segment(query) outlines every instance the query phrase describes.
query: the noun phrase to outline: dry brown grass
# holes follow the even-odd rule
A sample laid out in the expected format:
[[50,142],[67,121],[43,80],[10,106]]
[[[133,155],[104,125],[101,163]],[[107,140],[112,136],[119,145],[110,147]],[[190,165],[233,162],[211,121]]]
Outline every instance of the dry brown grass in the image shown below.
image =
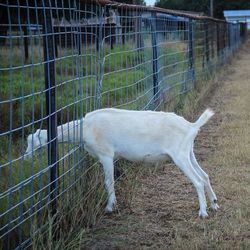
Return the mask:
[[249,168],[250,158],[249,154],[250,150],[250,111],[249,107],[250,93],[250,83],[249,85],[250,73],[248,67],[250,60],[250,56],[248,52],[250,45],[249,41],[244,47],[238,57],[224,73],[220,80],[218,88],[211,100],[209,104],[216,112],[215,118],[204,128],[199,136],[196,146],[198,154],[203,166],[210,174],[214,186],[220,201],[221,209],[207,220],[189,225],[192,219],[181,223],[178,227],[179,234],[172,241],[173,248],[181,248],[188,247],[192,249],[196,248],[201,249],[207,248],[226,249],[250,249],[250,189],[249,185],[250,175]]
[[249,51],[250,47],[250,40],[242,49],[239,55],[217,80],[217,89],[206,102],[200,106],[199,114],[205,107],[209,106],[217,112],[214,117],[201,131],[196,141],[196,155],[203,168],[210,176],[213,187],[217,194],[221,209],[216,213],[209,210],[209,218],[204,220],[197,218],[198,210],[198,204],[194,188],[178,169],[170,163],[155,169],[145,166],[143,172],[138,176],[140,184],[136,189],[130,209],[121,208],[119,213],[104,217],[101,223],[93,227],[87,235],[82,248],[89,249],[250,249],[250,173],[249,169],[250,157],[250,75],[249,67],[250,59]]

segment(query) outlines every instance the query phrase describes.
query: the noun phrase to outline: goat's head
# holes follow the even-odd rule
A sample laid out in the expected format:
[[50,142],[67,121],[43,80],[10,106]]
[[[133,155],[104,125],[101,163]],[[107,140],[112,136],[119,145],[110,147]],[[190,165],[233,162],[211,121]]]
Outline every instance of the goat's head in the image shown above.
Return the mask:
[[33,152],[39,148],[45,146],[47,142],[47,130],[44,130],[38,129],[35,133],[31,134],[28,135],[27,140],[28,145],[26,150],[25,153],[24,158],[26,159],[31,157]]

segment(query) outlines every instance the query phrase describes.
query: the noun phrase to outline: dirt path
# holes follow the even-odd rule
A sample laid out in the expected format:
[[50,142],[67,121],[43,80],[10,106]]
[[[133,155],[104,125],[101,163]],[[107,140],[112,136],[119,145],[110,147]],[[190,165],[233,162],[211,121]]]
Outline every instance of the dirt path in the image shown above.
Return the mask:
[[232,63],[222,74],[218,79],[217,89],[201,108],[203,110],[209,106],[217,113],[207,125],[203,127],[195,143],[195,149],[197,157],[202,167],[210,176],[211,181],[221,207],[217,213],[209,210],[209,218],[204,220],[197,218],[198,206],[195,190],[186,178],[175,166],[168,164],[154,170],[147,170],[140,179],[142,183],[138,189],[133,200],[131,210],[123,209],[117,214],[110,216],[105,216],[99,224],[93,228],[84,248],[91,249],[205,249],[250,249],[250,67],[250,41],[248,41],[234,59]]

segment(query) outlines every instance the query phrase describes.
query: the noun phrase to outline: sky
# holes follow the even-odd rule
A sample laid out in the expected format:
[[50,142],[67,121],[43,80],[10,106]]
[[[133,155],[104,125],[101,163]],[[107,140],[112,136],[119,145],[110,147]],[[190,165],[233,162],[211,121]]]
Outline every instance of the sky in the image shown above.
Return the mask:
[[155,2],[155,0],[145,0],[146,4],[149,5],[153,6]]

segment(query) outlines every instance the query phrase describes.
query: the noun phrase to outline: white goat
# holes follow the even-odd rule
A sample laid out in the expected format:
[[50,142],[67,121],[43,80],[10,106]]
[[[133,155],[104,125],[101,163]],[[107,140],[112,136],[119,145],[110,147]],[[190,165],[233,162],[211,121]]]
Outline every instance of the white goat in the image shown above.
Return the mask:
[[217,204],[217,199],[215,194],[211,187],[208,175],[203,171],[197,162],[193,150],[194,140],[200,128],[211,118],[214,113],[208,109],[205,111],[195,123],[191,123],[179,116],[173,113],[169,113],[148,111],[131,111],[115,109],[103,109],[86,114],[83,126],[83,137],[85,149],[100,161],[104,169],[106,190],[108,191],[108,202],[106,208],[106,212],[112,212],[116,201],[114,186],[114,171],[113,162],[115,158],[121,157],[133,161],[157,162],[166,159],[170,156],[175,163],[191,181],[195,187],[197,192],[200,206],[199,216],[203,217],[207,217],[206,206],[206,199],[204,189],[205,187],[213,209],[217,210],[219,207]]
[[[194,140],[200,128],[211,118],[214,113],[208,109],[205,111],[195,123],[191,123],[179,116],[173,113],[169,113],[149,111],[133,111],[114,109],[101,109],[87,114],[84,119],[82,130],[82,136],[85,149],[93,156],[97,158],[103,166],[105,179],[105,184],[108,194],[108,200],[106,208],[106,212],[112,212],[116,201],[114,186],[114,167],[113,163],[115,158],[124,158],[132,161],[155,162],[166,160],[170,156],[175,163],[191,181],[195,187],[197,192],[200,206],[199,216],[203,217],[207,217],[206,206],[206,199],[204,189],[205,188],[211,203],[212,208],[216,210],[219,208],[216,196],[210,184],[209,177],[200,167],[194,155],[193,148]],[[67,131],[67,123],[63,126],[62,132]],[[34,135],[29,135],[28,141],[33,138],[34,143]],[[44,134],[43,129],[39,134]],[[72,137],[68,131],[68,137]],[[73,138],[79,141],[79,138]],[[76,133],[79,135],[80,130]],[[60,141],[59,135],[57,140]],[[27,152],[31,152],[27,148]]]

